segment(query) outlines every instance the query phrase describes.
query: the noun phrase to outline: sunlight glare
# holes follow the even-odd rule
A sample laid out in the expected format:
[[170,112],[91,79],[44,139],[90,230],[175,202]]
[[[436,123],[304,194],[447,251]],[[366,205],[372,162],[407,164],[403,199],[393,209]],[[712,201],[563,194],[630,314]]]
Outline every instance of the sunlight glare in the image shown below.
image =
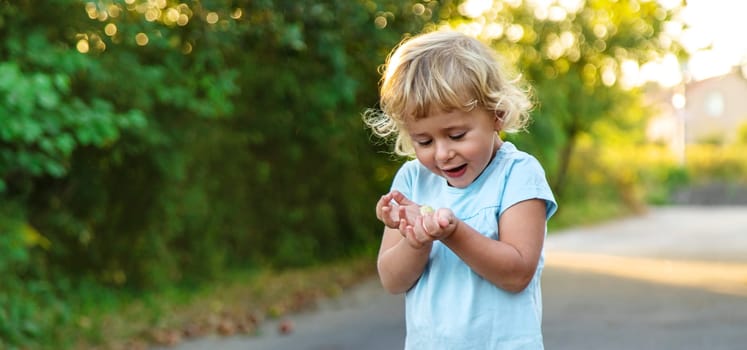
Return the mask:
[[548,18],[552,21],[556,22],[560,22],[566,19],[567,15],[567,11],[563,8],[559,6],[551,6],[548,10]]
[[85,8],[87,14],[90,19],[94,19],[98,18],[98,12],[96,4],[91,2],[87,2],[89,3],[86,3]]
[[547,254],[546,263],[548,267],[592,272],[606,275],[639,280],[660,284],[696,288],[743,297],[747,296],[747,269],[747,264],[741,263],[689,260],[673,260],[627,256],[621,256],[560,251],[554,251]]
[[209,12],[206,16],[206,20],[209,24],[213,24],[217,23],[219,19],[219,15],[215,12]]
[[747,33],[747,22],[743,17],[747,10],[747,2],[724,0],[689,0],[681,15],[682,19],[689,27],[682,31],[681,38],[684,46],[692,55],[688,65],[688,69],[695,80],[699,80],[718,75],[724,74],[747,59],[747,40],[743,39],[744,33]]
[[232,12],[231,17],[231,18],[236,19],[238,19],[242,17],[243,15],[243,11],[241,8],[237,8]]
[[485,28],[485,33],[487,37],[487,38],[494,39],[498,39],[502,37],[504,32],[504,30],[503,26],[499,23],[489,23]]
[[416,3],[418,4],[413,5],[412,10],[414,14],[419,16],[424,14],[426,9],[424,5],[420,3]]
[[506,35],[509,40],[513,42],[517,42],[522,38],[524,34],[524,30],[522,26],[517,24],[512,24],[514,25],[510,25],[506,31]]
[[493,0],[469,0],[459,5],[459,12],[463,15],[472,18],[478,17],[482,15],[493,6]]
[[686,103],[686,98],[684,94],[680,92],[676,92],[672,97],[672,98],[671,102],[673,107],[677,109],[681,109],[685,107]]
[[621,64],[621,73],[620,82],[623,87],[627,89],[641,84],[641,79],[642,79],[638,62],[634,60],[630,59],[624,59]]
[[114,36],[117,32],[117,28],[116,24],[112,23],[108,23],[105,27],[104,30],[105,34],[109,36]]
[[144,46],[148,44],[149,40],[148,36],[144,33],[140,32],[141,33],[136,34],[135,38],[136,42],[139,46]]
[[76,45],[76,49],[81,53],[88,53],[89,49],[89,45],[88,40],[84,39],[82,39],[78,41]]
[[189,16],[187,14],[181,13],[183,14],[179,14],[179,16],[176,22],[178,26],[185,26],[188,24],[189,20]]
[[607,86],[611,86],[614,85],[617,80],[617,76],[615,72],[614,67],[610,66],[605,66],[602,70],[602,80],[603,84]]
[[157,20],[160,16],[161,15],[161,11],[159,9],[155,8],[148,8],[145,13],[145,19],[149,22],[153,22]]
[[377,16],[374,21],[374,25],[375,24],[377,28],[382,29],[386,27],[388,23],[386,17],[382,16]]
[[[727,0],[688,0],[685,7],[673,18],[664,24],[664,32],[660,38],[662,47],[669,48],[675,42],[679,42],[690,56],[688,62],[680,62],[674,55],[670,54],[656,61],[636,63],[629,61],[619,61],[621,73],[615,79],[621,84],[628,87],[639,86],[647,82],[655,82],[665,87],[670,87],[680,83],[685,79],[700,80],[727,73],[732,69],[742,67],[747,73],[747,40],[742,39],[743,33],[747,33],[747,21],[743,20],[743,14],[747,12],[747,2]],[[519,42],[525,34],[524,29],[520,25],[508,23],[500,24],[490,19],[481,18],[500,12],[499,7],[506,6],[516,7],[522,5],[522,0],[466,0],[459,7],[459,12],[464,16],[475,19],[471,24],[460,24],[460,30],[492,39],[498,39],[505,36],[510,42]],[[527,0],[523,2],[532,7],[533,15],[539,20],[562,21],[579,12],[585,5],[585,0]],[[600,24],[593,28],[594,37],[601,39],[590,41],[596,48],[602,50],[606,40],[611,35],[610,28]],[[552,58],[572,55],[565,37],[563,43],[551,43],[548,54]],[[681,5],[682,0],[656,0],[665,10],[672,10]],[[387,27],[386,18],[380,17],[374,20],[378,28]],[[608,82],[614,80],[609,72],[604,80]],[[477,18],[482,20],[479,24]]]
[[177,22],[179,18],[179,11],[174,8],[170,8],[166,10],[166,13],[164,17],[164,21],[168,24],[172,24]]
[[657,82],[664,87],[672,87],[678,84],[682,81],[682,74],[679,62],[676,56],[670,53],[666,55],[663,59],[649,62],[645,64],[641,67],[640,74],[648,80]]

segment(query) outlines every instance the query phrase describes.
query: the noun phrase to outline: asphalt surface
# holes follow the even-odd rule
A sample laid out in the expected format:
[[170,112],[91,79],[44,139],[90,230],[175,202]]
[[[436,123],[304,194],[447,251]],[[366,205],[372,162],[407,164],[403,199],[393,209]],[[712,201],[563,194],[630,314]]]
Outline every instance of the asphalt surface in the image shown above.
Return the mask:
[[[572,229],[551,234],[545,243],[546,265],[542,280],[544,309],[543,327],[546,350],[581,349],[747,349],[747,206],[739,207],[672,207],[651,209],[647,214],[592,227]],[[359,350],[402,349],[404,340],[403,297],[386,294],[376,280],[370,280],[348,291],[338,298],[321,302],[315,310],[289,317],[295,326],[293,332],[283,336],[277,331],[279,320],[266,322],[258,335],[222,338],[208,337],[186,342],[171,348],[180,350],[217,349]]]

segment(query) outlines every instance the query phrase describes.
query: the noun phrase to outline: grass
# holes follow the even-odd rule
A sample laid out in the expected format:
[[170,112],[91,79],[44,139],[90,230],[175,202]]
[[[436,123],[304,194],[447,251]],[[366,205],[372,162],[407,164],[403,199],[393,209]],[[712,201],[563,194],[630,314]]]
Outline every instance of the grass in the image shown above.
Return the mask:
[[572,227],[593,225],[614,219],[629,216],[637,213],[632,209],[620,202],[614,201],[607,201],[587,200],[583,201],[560,203],[557,213],[548,222],[548,232],[550,233]]
[[[145,349],[152,345],[175,345],[189,338],[214,334],[226,336],[241,334],[255,334],[258,327],[264,320],[278,318],[312,307],[320,298],[335,297],[348,288],[375,274],[375,258],[367,255],[345,261],[306,268],[282,271],[262,270],[236,272],[219,282],[194,289],[174,288],[156,293],[122,299],[94,307],[85,307],[74,313],[73,322],[60,331],[72,339],[79,339],[76,343],[64,346],[75,349]],[[56,343],[43,348],[59,348],[61,344]]]

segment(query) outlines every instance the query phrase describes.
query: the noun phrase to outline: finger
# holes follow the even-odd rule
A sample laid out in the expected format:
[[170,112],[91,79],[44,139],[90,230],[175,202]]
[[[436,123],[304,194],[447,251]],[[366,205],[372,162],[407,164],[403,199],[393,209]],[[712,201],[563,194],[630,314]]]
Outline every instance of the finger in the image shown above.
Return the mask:
[[392,207],[386,207],[382,208],[382,217],[381,221],[385,223],[388,227],[394,227],[396,228],[398,224],[398,220],[395,216],[394,218],[392,212]]
[[412,247],[416,249],[422,248],[424,246],[424,242],[420,241],[417,236],[417,234],[415,231],[414,227],[410,225],[407,225],[406,231],[407,233],[406,238],[411,247]]
[[388,210],[386,207],[380,206],[377,205],[376,212],[376,217],[381,221],[386,222],[385,219],[386,219],[386,215],[385,215]]
[[382,196],[381,196],[379,200],[376,205],[376,213],[377,217],[381,220],[383,218],[381,214],[382,213],[382,209],[387,207],[389,206],[389,202],[392,198],[386,199],[391,195],[387,194]]
[[420,226],[426,235],[430,235],[429,223],[430,219],[429,221],[430,216],[428,215],[426,216],[421,216],[417,219],[420,223],[419,227]]
[[406,207],[401,205],[401,206],[398,207],[398,213],[399,217],[397,217],[401,220],[405,220],[407,223],[408,219],[407,214]]
[[390,194],[386,194],[382,196],[381,196],[378,202],[377,203],[377,207],[390,206],[391,204],[392,199],[392,195]]
[[412,227],[408,225],[402,220],[400,227],[400,231],[405,239],[412,246],[415,241],[413,236]]
[[433,239],[425,226],[426,225],[426,221],[424,217],[420,216],[416,219],[416,225],[417,229],[414,229],[416,236],[417,240],[422,243],[433,240]]
[[400,192],[395,190],[391,192],[392,198],[392,199],[400,205],[404,205],[403,206],[415,204],[414,202],[409,199]]
[[399,223],[399,227],[398,228],[401,232],[406,233],[407,229],[407,223],[404,219],[400,219]]
[[387,207],[386,210],[388,222],[394,227],[398,225],[400,218],[398,214],[399,210],[395,208],[391,207]]

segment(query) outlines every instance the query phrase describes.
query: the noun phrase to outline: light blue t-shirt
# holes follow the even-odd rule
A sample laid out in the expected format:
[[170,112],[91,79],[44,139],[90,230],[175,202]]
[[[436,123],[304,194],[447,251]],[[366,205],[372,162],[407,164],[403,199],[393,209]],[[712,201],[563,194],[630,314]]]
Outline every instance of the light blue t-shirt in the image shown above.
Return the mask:
[[[543,349],[541,326],[542,306],[540,279],[545,257],[541,256],[534,276],[526,289],[518,293],[504,291],[478,275],[445,245],[437,241],[433,244],[428,264],[419,280],[406,294],[406,349],[416,350],[431,349]],[[405,163],[395,176],[392,187],[417,203],[435,208],[450,208],[459,219],[487,237],[498,240],[498,219],[507,208],[521,201],[536,198],[546,200],[546,219],[550,218],[558,208],[540,163],[529,154],[519,151],[511,142],[504,142],[483,173],[471,184],[463,189],[450,187],[444,178],[434,174],[415,159]]]

